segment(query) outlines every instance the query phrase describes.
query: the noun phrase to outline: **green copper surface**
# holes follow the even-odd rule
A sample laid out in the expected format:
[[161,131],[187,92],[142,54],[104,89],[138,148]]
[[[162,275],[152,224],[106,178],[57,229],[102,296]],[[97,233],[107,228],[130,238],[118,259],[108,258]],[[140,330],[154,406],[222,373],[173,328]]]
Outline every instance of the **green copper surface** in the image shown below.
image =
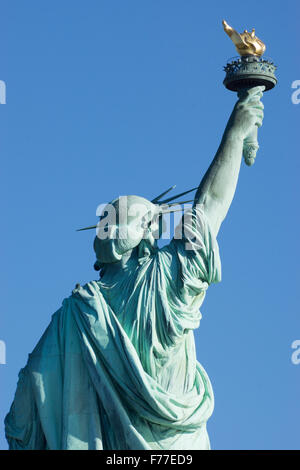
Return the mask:
[[[159,250],[149,222],[157,214],[156,205],[146,200],[146,224],[133,214],[126,226],[116,223],[106,240],[95,239],[94,248],[101,275],[100,280],[89,282],[84,287],[77,286],[54,315],[48,327],[20,373],[15,399],[5,420],[5,430],[10,449],[131,449],[178,449],[210,449],[206,424],[213,410],[214,402],[212,387],[207,374],[196,358],[194,336],[193,332],[200,324],[201,314],[199,310],[210,284],[221,280],[221,267],[217,239],[220,226],[228,211],[235,192],[240,168],[244,141],[263,121],[263,107],[260,101],[263,88],[257,87],[240,93],[227,125],[217,153],[197,189],[193,206],[184,217],[169,244]],[[146,199],[131,195],[127,200],[132,204]],[[127,238],[115,238],[111,235],[127,233]],[[119,207],[122,198],[118,198],[113,203]]]

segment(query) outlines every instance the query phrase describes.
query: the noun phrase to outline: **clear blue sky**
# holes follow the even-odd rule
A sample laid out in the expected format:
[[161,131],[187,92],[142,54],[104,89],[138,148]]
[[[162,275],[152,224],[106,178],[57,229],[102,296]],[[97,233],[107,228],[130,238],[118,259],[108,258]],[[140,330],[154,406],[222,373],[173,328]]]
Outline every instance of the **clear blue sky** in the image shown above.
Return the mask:
[[[292,82],[300,79],[299,42],[299,1],[205,2],[198,0],[162,0],[10,1],[1,1],[0,57],[0,77],[7,85],[7,105],[0,105],[1,127],[1,313],[0,336],[7,346],[7,365],[0,365],[0,423],[9,409],[16,386],[18,372],[64,298],[69,295],[77,282],[84,283],[97,277],[93,267],[93,232],[76,233],[75,229],[96,223],[96,206],[123,194],[135,194],[150,198],[176,182],[178,191],[197,186],[214,155],[236,97],[222,86],[226,59],[237,55],[220,22],[224,18],[238,30],[256,28],[257,34],[267,43],[267,53],[278,65],[278,86],[264,96],[265,112],[264,126],[259,130],[260,148],[255,166],[248,168],[243,164],[236,196],[219,236],[223,273],[222,283],[211,287],[202,308],[203,319],[196,336],[198,358],[210,376],[215,392],[215,411],[207,426],[214,449],[300,449],[300,365],[291,364],[292,342],[300,338],[299,251],[300,228],[299,217],[299,133],[300,105],[291,104]],[[3,428],[0,424],[0,448],[7,448]]]

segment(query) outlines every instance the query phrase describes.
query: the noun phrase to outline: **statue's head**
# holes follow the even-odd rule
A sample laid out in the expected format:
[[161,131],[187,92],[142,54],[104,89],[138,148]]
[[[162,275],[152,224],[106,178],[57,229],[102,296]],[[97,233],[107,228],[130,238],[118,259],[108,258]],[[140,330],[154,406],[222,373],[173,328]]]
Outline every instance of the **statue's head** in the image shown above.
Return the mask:
[[162,200],[165,195],[176,186],[173,186],[150,201],[145,198],[133,195],[125,196],[120,196],[104,206],[99,206],[100,212],[96,214],[100,216],[99,224],[78,230],[97,229],[97,234],[94,241],[94,249],[97,260],[94,266],[97,271],[106,265],[120,261],[124,255],[137,248],[138,258],[143,258],[157,248],[157,241],[160,237],[164,229],[163,219],[163,215],[168,213],[177,211],[180,204],[184,204],[193,201],[170,202],[179,197],[185,195],[196,189],[194,188],[172,197]]
[[106,263],[113,263],[121,260],[123,255],[133,249],[139,246],[143,240],[143,245],[150,247],[156,247],[156,241],[159,237],[160,219],[161,212],[160,206],[142,197],[133,195],[122,196],[112,201],[103,208],[97,228],[97,234],[94,241],[94,248],[97,260],[95,264],[96,269]]

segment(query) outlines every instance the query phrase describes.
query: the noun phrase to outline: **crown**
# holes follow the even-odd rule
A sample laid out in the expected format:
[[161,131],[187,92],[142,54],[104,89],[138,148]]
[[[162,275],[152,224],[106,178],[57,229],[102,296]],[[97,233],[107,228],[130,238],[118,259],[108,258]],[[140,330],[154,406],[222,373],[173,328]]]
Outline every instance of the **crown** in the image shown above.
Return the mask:
[[[184,209],[176,209],[176,206],[181,205],[188,203],[195,201],[194,200],[176,201],[175,203],[174,199],[179,198],[199,188],[197,187],[193,188],[183,192],[167,198],[163,200],[161,199],[165,196],[172,190],[177,186],[173,185],[162,193],[155,197],[151,201],[152,203],[158,205],[158,212],[160,216],[172,212],[182,211]],[[82,228],[76,230],[81,231],[93,229],[97,229],[98,225],[93,225]]]

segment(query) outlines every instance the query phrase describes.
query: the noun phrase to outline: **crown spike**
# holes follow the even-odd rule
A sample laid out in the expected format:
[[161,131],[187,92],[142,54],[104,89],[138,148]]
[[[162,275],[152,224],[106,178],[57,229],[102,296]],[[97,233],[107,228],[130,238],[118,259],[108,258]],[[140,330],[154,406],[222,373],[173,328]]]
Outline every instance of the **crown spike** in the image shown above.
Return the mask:
[[197,189],[198,189],[198,187],[194,187],[196,188],[193,188],[189,190],[176,195],[172,197],[168,198],[163,201],[160,201],[159,204],[164,204],[169,202],[175,199],[175,198],[183,196]]
[[181,201],[173,202],[169,204],[170,203],[165,203],[165,205],[169,207],[173,206],[180,205],[192,202],[195,200],[193,199],[191,200]]
[[83,228],[78,229],[75,231],[82,231],[87,230],[94,229],[98,227],[98,225],[95,225],[91,226]]
[[154,198],[151,202],[155,204],[155,203],[159,201],[159,199],[168,193],[176,187],[176,185],[174,185],[172,186],[162,193]]

